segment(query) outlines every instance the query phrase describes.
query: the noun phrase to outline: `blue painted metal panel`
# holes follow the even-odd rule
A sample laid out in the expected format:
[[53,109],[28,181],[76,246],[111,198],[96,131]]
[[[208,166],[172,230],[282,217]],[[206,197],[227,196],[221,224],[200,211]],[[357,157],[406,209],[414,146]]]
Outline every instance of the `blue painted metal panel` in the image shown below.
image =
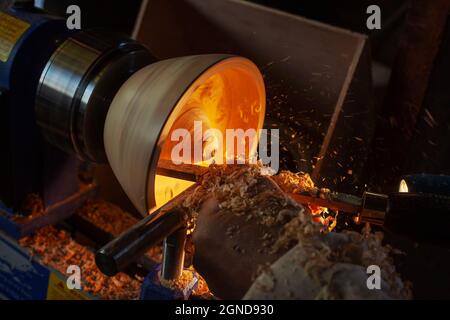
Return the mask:
[[50,271],[30,257],[19,245],[0,232],[0,298],[16,300],[46,299],[49,279]]

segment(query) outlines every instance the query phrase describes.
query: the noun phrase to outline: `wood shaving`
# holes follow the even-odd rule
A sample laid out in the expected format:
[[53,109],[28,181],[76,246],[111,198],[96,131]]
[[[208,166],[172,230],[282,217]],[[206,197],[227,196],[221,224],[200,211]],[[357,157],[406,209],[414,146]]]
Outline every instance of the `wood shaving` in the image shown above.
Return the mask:
[[272,177],[273,179],[280,187],[284,191],[288,193],[297,193],[308,192],[312,194],[316,194],[318,189],[314,184],[309,174],[305,173],[293,173],[289,171],[281,171],[280,173]]
[[23,205],[21,210],[26,216],[20,215],[16,215],[11,219],[15,222],[20,224],[28,222],[38,217],[44,216],[46,212],[44,203],[42,198],[37,194],[29,194],[26,198]]
[[84,218],[102,230],[114,236],[118,236],[123,232],[131,227],[138,222],[138,220],[125,212],[119,207],[109,202],[101,200],[88,200],[84,206],[77,212],[78,215]]
[[198,278],[198,284],[197,288],[193,291],[192,295],[196,297],[198,297],[202,299],[206,299],[209,300],[214,298],[214,296],[212,292],[210,290],[206,282],[203,277],[200,276],[202,275],[197,274]]
[[194,279],[194,275],[192,271],[190,270],[183,270],[182,274],[181,275],[178,279],[174,280],[166,280],[160,277],[160,281],[162,286],[175,290],[183,290],[189,286],[193,280]]
[[138,299],[139,297],[141,282],[123,273],[119,273],[113,277],[109,277],[103,274],[97,267],[95,263],[94,253],[87,248],[74,241],[66,231],[62,230],[57,230],[54,226],[50,226],[39,229],[34,235],[25,237],[20,240],[20,245],[29,249],[31,255],[39,257],[42,263],[55,269],[65,275],[69,265],[78,265],[81,269],[82,290],[104,299]]
[[[340,265],[357,265],[365,268],[371,265],[378,265],[382,271],[382,279],[388,286],[387,290],[392,298],[406,299],[412,296],[411,285],[407,282],[403,282],[400,276],[395,270],[392,258],[393,249],[382,244],[383,233],[372,233],[368,227],[361,233],[350,231],[324,233],[323,225],[314,220],[314,207],[307,211],[303,210],[285,194],[257,188],[262,179],[268,179],[261,175],[260,166],[213,165],[203,177],[197,189],[185,199],[183,206],[192,212],[194,218],[201,203],[212,194],[219,202],[219,209],[238,215],[248,215],[258,223],[268,226],[272,226],[283,221],[283,232],[270,243],[270,236],[265,236],[266,240],[264,246],[269,246],[273,252],[281,250],[285,251],[293,246],[293,242],[302,247],[304,254],[301,265],[291,267],[296,268],[303,268],[310,277],[318,284],[324,287],[328,298],[339,298],[327,285],[338,271]],[[326,198],[330,191],[326,189],[320,189],[316,187],[308,174],[294,173],[283,171],[279,175],[271,177],[285,193],[302,193],[306,192]],[[294,209],[295,214],[284,210],[288,208]],[[235,231],[230,229],[229,233],[233,235]],[[329,223],[336,223],[331,218]],[[330,269],[336,272],[330,274]]]
[[[86,220],[97,228],[116,237],[133,226],[138,220],[117,206],[109,202],[99,199],[92,199],[87,201],[85,205],[78,210],[76,214]],[[162,262],[162,243],[149,249],[145,254],[146,257],[158,263]]]
[[272,226],[276,224],[282,223],[293,216],[292,210],[297,211],[302,208],[282,192],[274,192],[274,185],[277,189],[275,182],[269,186],[271,179],[261,174],[262,167],[258,165],[211,165],[207,173],[203,175],[197,188],[183,202],[182,206],[187,209],[194,218],[198,215],[199,207],[207,197],[212,196],[219,202],[219,207],[221,211],[227,211],[240,216],[246,215],[246,220],[257,219],[257,223],[268,226]]
[[[302,249],[304,255],[301,266],[312,279],[318,284],[325,287],[330,283],[332,276],[339,271],[335,269],[331,275],[329,271],[342,263],[361,266],[365,268],[371,265],[376,265],[380,267],[383,281],[387,284],[386,290],[392,298],[399,299],[408,299],[412,298],[411,283],[402,281],[401,276],[396,272],[392,257],[395,252],[390,246],[386,246],[382,244],[383,234],[380,232],[372,233],[368,224],[362,233],[347,230],[340,233],[336,233],[322,234],[320,225],[312,221],[312,216],[302,213],[298,219],[295,219],[286,225],[284,235],[277,242],[275,247],[283,247],[294,238],[298,239],[298,244]],[[327,298],[340,298],[332,292],[327,292]]]

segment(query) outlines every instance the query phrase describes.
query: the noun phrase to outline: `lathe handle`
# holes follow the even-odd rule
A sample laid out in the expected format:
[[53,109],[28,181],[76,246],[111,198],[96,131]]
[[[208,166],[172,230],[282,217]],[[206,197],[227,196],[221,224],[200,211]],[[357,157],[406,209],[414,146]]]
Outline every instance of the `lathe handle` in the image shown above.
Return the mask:
[[395,233],[407,236],[415,240],[428,242],[446,246],[450,244],[450,226],[448,222],[450,218],[450,197],[448,196],[433,194],[404,192],[406,193],[394,193],[389,195],[388,208],[385,220],[385,228]]
[[185,224],[184,214],[179,208],[159,214],[158,212],[148,216],[140,221],[129,229],[97,251],[95,258],[96,264],[101,271],[108,276],[112,276],[125,269],[130,264],[152,247],[177,230]]
[[406,187],[408,192],[417,193],[436,194],[446,196],[450,196],[450,176],[444,175],[420,174],[415,174],[413,175],[408,175],[402,176],[402,182]]

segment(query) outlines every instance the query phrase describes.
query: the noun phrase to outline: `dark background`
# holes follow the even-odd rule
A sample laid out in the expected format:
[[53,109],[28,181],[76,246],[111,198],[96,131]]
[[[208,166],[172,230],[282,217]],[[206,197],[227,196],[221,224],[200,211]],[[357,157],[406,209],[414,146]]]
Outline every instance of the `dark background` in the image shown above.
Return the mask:
[[[339,1],[329,0],[306,1],[302,0],[250,0],[252,2],[264,5],[347,29],[357,32],[369,34],[372,39],[373,53],[375,58],[386,63],[391,63],[395,53],[396,45],[409,0],[343,0]],[[95,0],[45,0],[45,9],[59,15],[65,15],[66,9],[69,5],[74,4],[79,5],[82,9],[82,18],[83,28],[103,28],[113,31],[132,33],[134,23],[142,1],[138,0],[126,0],[126,6],[124,1]],[[368,6],[373,4],[378,5],[382,8],[382,30],[374,32],[368,30],[366,26],[367,15],[366,10]]]

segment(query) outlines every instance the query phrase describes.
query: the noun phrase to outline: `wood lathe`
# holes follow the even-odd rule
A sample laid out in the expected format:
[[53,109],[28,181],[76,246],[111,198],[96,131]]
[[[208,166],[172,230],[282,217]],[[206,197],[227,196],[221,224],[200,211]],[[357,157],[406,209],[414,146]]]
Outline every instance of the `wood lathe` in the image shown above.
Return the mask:
[[[245,299],[403,299],[447,296],[450,280],[445,274],[449,264],[450,231],[445,222],[450,212],[450,180],[444,160],[447,148],[441,133],[449,133],[446,91],[440,85],[447,75],[448,31],[439,50],[437,36],[423,70],[431,78],[392,87],[407,89],[405,95],[417,92],[414,108],[410,122],[392,118],[404,115],[394,105],[386,104],[394,110],[381,114],[381,86],[387,86],[389,67],[379,65],[380,54],[370,54],[394,42],[373,40],[372,36],[332,21],[314,20],[247,1],[233,0],[143,0],[140,13],[133,17],[128,11],[138,0],[114,14],[113,2],[73,0],[72,9],[82,13],[83,24],[69,24],[80,14],[66,12],[66,1],[0,1],[0,204],[0,299]],[[82,27],[105,23],[102,19],[134,23],[133,36]],[[411,139],[407,159],[427,159],[415,167],[394,165],[402,161],[391,148]],[[411,19],[425,19],[405,26],[413,35],[421,31],[411,27],[428,24],[432,19],[422,17],[421,1],[414,1]],[[410,57],[416,53],[406,49],[407,64],[400,63],[391,81],[409,80],[401,76],[410,62],[415,71],[419,61]],[[435,28],[443,24],[444,11],[434,8],[431,12],[440,13]],[[406,36],[403,45],[428,39]],[[412,131],[422,142],[423,150],[413,145]],[[35,7],[32,3],[62,16],[71,15],[67,20]],[[375,282],[368,286],[368,271],[373,270]],[[379,133],[396,122],[402,127]],[[328,3],[329,9],[340,11],[340,6]],[[437,55],[435,67],[431,68],[431,56]],[[126,29],[108,25],[105,30]],[[356,18],[359,8],[347,17]],[[390,30],[379,31],[382,39]],[[407,137],[393,133],[407,131]],[[441,166],[432,167],[439,157]]]

